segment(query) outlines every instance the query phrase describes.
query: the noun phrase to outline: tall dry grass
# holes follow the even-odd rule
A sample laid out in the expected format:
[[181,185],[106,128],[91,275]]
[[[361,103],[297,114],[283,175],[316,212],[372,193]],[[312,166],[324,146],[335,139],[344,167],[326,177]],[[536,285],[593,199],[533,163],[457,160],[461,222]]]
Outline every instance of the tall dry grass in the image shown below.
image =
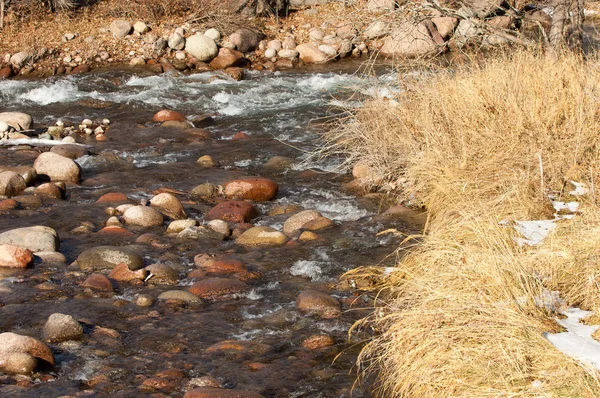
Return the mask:
[[[393,101],[372,101],[327,136],[328,153],[346,153],[351,164],[367,164],[372,184],[390,183],[399,187],[399,198],[427,208],[430,218],[421,244],[399,260],[396,271],[381,282],[386,304],[374,310],[373,315],[357,324],[356,328],[372,328],[377,333],[358,359],[364,370],[379,373],[381,397],[535,397],[600,397],[600,387],[596,371],[581,365],[554,349],[545,339],[542,333],[556,330],[557,303],[547,303],[548,292],[558,291],[565,303],[600,312],[600,209],[593,191],[584,198],[569,197],[571,179],[596,187],[600,144],[600,66],[596,60],[585,60],[572,53],[553,60],[538,53],[518,52],[481,61],[453,70],[424,76]],[[523,249],[514,242],[515,230],[498,222],[553,217],[548,194],[581,201],[581,211],[575,219],[561,221],[555,233],[539,246]]]

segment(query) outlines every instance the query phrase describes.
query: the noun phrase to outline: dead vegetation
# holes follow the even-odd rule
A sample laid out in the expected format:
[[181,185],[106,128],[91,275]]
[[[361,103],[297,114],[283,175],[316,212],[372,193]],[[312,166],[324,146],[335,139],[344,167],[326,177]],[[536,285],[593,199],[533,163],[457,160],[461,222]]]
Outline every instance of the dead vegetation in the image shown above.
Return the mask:
[[[559,306],[545,301],[550,292],[558,291],[565,304],[600,312],[600,263],[598,259],[600,211],[593,189],[584,198],[569,196],[571,179],[592,188],[598,185],[600,102],[600,70],[596,59],[587,60],[570,52],[556,59],[532,52],[519,51],[472,62],[456,69],[424,74],[404,86],[406,90],[392,101],[378,100],[369,103],[328,135],[327,152],[348,155],[349,164],[366,164],[371,184],[397,186],[399,199],[427,209],[430,218],[420,244],[401,257],[396,271],[379,281],[385,303],[355,327],[376,330],[375,338],[364,348],[359,361],[365,371],[379,372],[381,397],[466,397],[481,396],[592,397],[600,395],[597,372],[579,364],[556,350],[544,337],[543,333],[558,330],[554,320]],[[553,218],[549,194],[560,200],[580,200],[580,211],[574,219],[558,221],[557,230],[538,247],[520,247],[514,242],[516,234],[509,221]],[[363,269],[364,276],[376,274],[373,270]]]

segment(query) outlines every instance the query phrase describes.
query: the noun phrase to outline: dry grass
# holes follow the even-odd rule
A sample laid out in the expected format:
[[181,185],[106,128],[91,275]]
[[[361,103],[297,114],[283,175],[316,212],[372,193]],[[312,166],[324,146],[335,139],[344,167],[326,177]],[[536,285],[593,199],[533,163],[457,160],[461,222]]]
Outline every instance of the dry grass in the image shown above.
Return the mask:
[[392,102],[373,101],[328,136],[328,153],[347,153],[350,164],[363,163],[369,167],[372,184],[390,183],[399,187],[400,198],[429,209],[429,221],[423,242],[400,260],[396,271],[381,282],[387,303],[355,327],[370,327],[378,332],[359,358],[364,370],[379,372],[381,397],[497,397],[534,396],[539,397],[600,396],[597,372],[581,366],[556,350],[542,337],[544,332],[557,330],[554,310],[539,304],[546,292],[558,290],[565,303],[600,312],[600,208],[593,193],[582,199],[581,212],[575,219],[560,222],[556,232],[540,246],[521,249],[513,240],[516,231],[498,221],[551,218],[550,192],[568,200],[569,178],[597,186],[600,114],[600,70],[597,62],[569,54],[555,60],[534,53],[516,52],[433,75],[423,75],[421,81],[407,84],[407,90]]

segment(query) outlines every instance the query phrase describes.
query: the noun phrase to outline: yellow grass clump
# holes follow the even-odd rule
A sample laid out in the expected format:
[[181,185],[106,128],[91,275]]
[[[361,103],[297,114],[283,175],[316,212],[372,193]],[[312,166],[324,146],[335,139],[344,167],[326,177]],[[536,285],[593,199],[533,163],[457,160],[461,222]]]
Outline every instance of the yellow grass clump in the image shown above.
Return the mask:
[[[549,298],[559,294],[565,304],[600,312],[600,210],[593,189],[596,185],[600,144],[600,64],[569,53],[555,60],[536,53],[519,51],[452,70],[427,75],[392,101],[373,100],[327,136],[328,153],[345,153],[352,164],[367,165],[371,183],[398,185],[400,198],[428,209],[429,221],[421,244],[401,258],[395,271],[381,283],[385,303],[354,327],[375,329],[375,336],[362,352],[359,361],[364,370],[379,374],[379,393],[385,397],[600,397],[597,372],[560,353],[544,337],[544,333],[560,331],[555,321],[561,303]],[[537,247],[519,247],[514,240],[517,235],[510,223],[516,220],[548,219],[554,216],[549,193],[564,201],[579,200],[581,208],[574,219],[558,221],[556,231]],[[586,184],[590,191],[585,197],[570,197],[570,179]]]

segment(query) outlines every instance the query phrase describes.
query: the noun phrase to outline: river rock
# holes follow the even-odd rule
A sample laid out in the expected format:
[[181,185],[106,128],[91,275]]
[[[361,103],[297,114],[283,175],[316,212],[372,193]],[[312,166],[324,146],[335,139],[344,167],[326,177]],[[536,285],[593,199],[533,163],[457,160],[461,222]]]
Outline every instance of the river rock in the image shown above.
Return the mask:
[[91,66],[86,64],[82,64],[77,66],[71,71],[71,74],[80,74],[87,73],[91,71]]
[[284,58],[290,59],[294,59],[298,57],[299,56],[299,52],[295,50],[291,50],[283,49],[278,52],[279,57]]
[[13,76],[14,74],[12,68],[9,66],[5,66],[7,67],[0,68],[0,80],[5,79],[7,79]]
[[229,36],[229,42],[234,45],[237,50],[243,53],[255,50],[258,46],[263,36],[255,31],[245,28],[240,28]]
[[188,38],[185,44],[185,51],[197,59],[202,62],[209,62],[215,58],[219,54],[219,50],[214,40],[209,37],[199,33],[196,33]]
[[320,213],[314,210],[305,210],[293,215],[286,220],[283,226],[283,232],[288,236],[295,236],[296,232],[300,231],[305,224],[318,218],[323,216]]
[[294,38],[290,36],[289,36],[285,38],[282,43],[282,49],[285,50],[295,50],[297,45],[297,44]]
[[173,194],[167,193],[160,193],[152,198],[150,201],[150,205],[157,208],[163,214],[173,220],[183,220],[187,218],[186,212],[178,199]]
[[208,130],[201,128],[189,128],[184,131],[184,133],[191,135],[193,135],[195,139],[202,140],[209,140],[214,139],[216,138],[215,134]]
[[285,234],[270,227],[266,226],[256,226],[258,227],[253,227],[242,233],[236,240],[238,244],[246,246],[280,246],[286,243],[288,239]]
[[243,59],[243,54],[240,52],[235,50],[224,48],[219,49],[217,57],[212,60],[209,65],[214,69],[225,69],[230,67],[237,66],[241,64]]
[[221,38],[221,34],[218,30],[214,28],[210,28],[203,34],[206,36],[210,38],[216,42],[217,43],[219,42]]
[[71,159],[76,159],[89,154],[89,150],[85,148],[85,147],[81,145],[69,144],[62,145],[58,145],[54,146],[49,151]]
[[434,54],[438,50],[437,46],[432,38],[426,25],[422,23],[414,25],[410,22],[404,22],[386,38],[380,52],[383,56],[391,56],[414,57]]
[[70,315],[55,313],[48,318],[43,330],[45,340],[51,342],[60,342],[70,340],[75,340],[80,338],[83,336],[84,332],[83,328],[79,322]]
[[12,374],[17,374],[26,375],[30,374],[34,372],[37,365],[37,359],[34,357],[26,353],[10,353],[2,356],[0,353],[0,371],[5,373]]
[[335,318],[341,315],[340,303],[334,298],[323,292],[315,290],[305,290],[298,295],[296,302],[296,308],[300,311],[309,315],[316,315],[322,318],[327,319]]
[[202,270],[208,273],[227,274],[246,273],[247,269],[245,265],[240,261],[235,259],[224,259],[222,260],[217,260],[209,261],[205,263],[201,266]]
[[179,290],[170,290],[160,294],[158,297],[159,300],[173,300],[180,301],[188,303],[196,303],[202,301],[195,295],[187,291]]
[[118,39],[122,39],[128,35],[130,33],[132,28],[131,25],[128,21],[122,20],[114,20],[110,25],[109,29],[113,36]]
[[39,261],[43,264],[52,264],[59,265],[66,264],[66,257],[62,253],[50,251],[39,251],[41,252],[36,252],[34,257],[34,261]]
[[367,9],[368,11],[377,12],[381,12],[394,10],[396,7],[396,0],[368,0],[367,5]]
[[133,26],[134,31],[139,34],[144,34],[148,32],[150,30],[146,23],[145,23],[142,21],[137,21]]
[[315,28],[313,29],[311,29],[309,33],[309,38],[314,41],[316,41],[318,42],[323,40],[325,36],[325,34],[321,29]]
[[346,39],[350,40],[355,38],[358,34],[357,30],[351,24],[347,23],[349,24],[343,24],[336,29],[336,36],[342,39]]
[[34,167],[38,175],[45,175],[49,177],[52,182],[59,181],[78,183],[80,180],[81,170],[78,164],[71,159],[52,152],[44,152],[38,156],[34,163]]
[[332,220],[326,217],[321,216],[314,219],[303,224],[302,229],[304,229],[308,231],[315,231],[329,228],[333,226],[334,226],[334,224]]
[[387,24],[383,21],[375,21],[366,28],[363,33],[364,38],[368,40],[373,40],[384,36],[387,32]]
[[193,227],[197,225],[198,224],[196,220],[190,219],[187,219],[183,220],[177,220],[173,221],[168,225],[166,233],[178,233],[189,227]]
[[162,226],[164,221],[163,216],[159,211],[151,207],[145,206],[133,206],[124,211],[123,218],[127,224],[140,226],[145,227]]
[[111,282],[106,276],[102,274],[97,273],[93,274],[84,281],[81,286],[95,290],[102,291],[110,292],[114,290],[114,287]]
[[319,349],[331,346],[335,343],[331,336],[324,334],[317,334],[309,337],[302,341],[302,346],[307,349],[314,350]]
[[224,278],[207,278],[195,283],[190,287],[189,292],[203,299],[218,299],[225,295],[240,293],[249,290],[249,286],[246,284],[236,279]]
[[26,366],[29,361],[25,361],[22,355],[17,358],[11,356],[14,354],[26,354],[40,361],[44,364],[54,366],[55,360],[53,353],[47,345],[40,341],[34,338],[9,332],[0,333],[0,371],[9,371],[13,373],[20,373],[19,368],[25,368],[22,373],[30,373],[32,366]]
[[183,398],[263,398],[264,396],[256,392],[251,391],[247,391],[235,389],[226,389],[210,387],[200,387],[189,391],[185,393]]
[[325,44],[317,46],[319,51],[320,51],[328,57],[331,58],[335,58],[337,55],[337,51],[333,46]]
[[33,226],[31,227],[17,228],[0,233],[0,244],[16,245],[29,250],[34,253],[42,251],[50,251],[54,252],[58,250],[60,243],[59,237],[56,231],[50,227],[40,226]]
[[10,64],[14,67],[18,69],[21,69],[25,64],[32,56],[32,54],[26,51],[22,51],[12,55],[10,58]]
[[23,130],[29,130],[33,125],[33,121],[32,117],[28,114],[21,112],[2,112],[0,115],[0,122],[4,122],[14,129],[18,131]]
[[276,51],[277,52],[281,50],[283,46],[282,47],[282,42],[279,40],[270,40],[267,44],[267,49],[272,49]]
[[117,192],[110,192],[101,196],[96,202],[97,203],[118,203],[127,202],[128,200],[127,196],[125,194]]
[[224,235],[224,237],[228,237],[229,236],[231,232],[228,225],[225,221],[219,219],[215,219],[207,223],[207,227],[214,231]]
[[115,265],[109,274],[109,278],[116,280],[116,281],[129,282],[133,280],[144,280],[148,275],[148,270],[144,269],[131,270],[126,263],[120,263]]
[[56,184],[49,182],[51,183],[44,183],[35,188],[34,195],[39,196],[48,197],[46,198],[63,199],[63,192]]
[[215,206],[206,214],[209,219],[218,219],[234,223],[247,222],[258,216],[258,211],[255,206],[250,203],[242,201],[227,201],[219,203]]
[[300,59],[304,62],[310,64],[315,64],[324,63],[328,61],[328,56],[318,49],[318,48],[311,44],[301,44],[296,47],[296,51],[298,51]]
[[225,239],[225,235],[213,230],[203,226],[190,226],[178,233],[177,237],[181,239],[208,239],[223,240]]
[[155,113],[152,120],[155,122],[160,123],[168,121],[175,121],[184,122],[188,119],[182,114],[172,110],[164,109]]
[[238,199],[258,201],[267,201],[272,199],[276,196],[278,189],[278,184],[270,179],[257,177],[251,177],[230,181],[224,184],[224,192],[225,196],[231,199]]
[[6,244],[2,244],[0,247],[0,267],[21,268],[25,268],[33,264],[34,260],[33,254],[30,250],[14,245]]
[[431,20],[435,26],[438,32],[443,39],[447,39],[454,31],[458,25],[460,19],[452,17],[435,17],[431,19]]
[[135,271],[144,267],[144,261],[141,255],[129,248],[117,246],[98,246],[84,251],[77,257],[77,263],[80,269],[85,270],[96,270],[112,269],[119,264],[123,263],[131,270]]
[[196,162],[199,166],[207,168],[214,167],[216,166],[216,163],[212,157],[213,156],[208,155],[204,155],[200,157],[199,157]]
[[183,50],[186,45],[186,39],[180,34],[176,32],[169,36],[167,43],[168,43],[168,47],[174,50]]
[[175,285],[177,284],[179,278],[176,270],[168,265],[160,263],[156,263],[146,267],[147,271],[152,275],[151,279],[149,281],[154,284]]
[[211,183],[203,183],[193,188],[190,193],[191,195],[202,198],[211,198],[217,195],[218,193],[219,188],[215,185]]
[[264,54],[265,58],[272,58],[276,56],[277,55],[277,51],[269,48],[270,49],[266,49]]
[[26,188],[26,184],[24,179],[19,173],[12,171],[4,171],[0,173],[0,195],[8,196],[9,197],[16,196]]

